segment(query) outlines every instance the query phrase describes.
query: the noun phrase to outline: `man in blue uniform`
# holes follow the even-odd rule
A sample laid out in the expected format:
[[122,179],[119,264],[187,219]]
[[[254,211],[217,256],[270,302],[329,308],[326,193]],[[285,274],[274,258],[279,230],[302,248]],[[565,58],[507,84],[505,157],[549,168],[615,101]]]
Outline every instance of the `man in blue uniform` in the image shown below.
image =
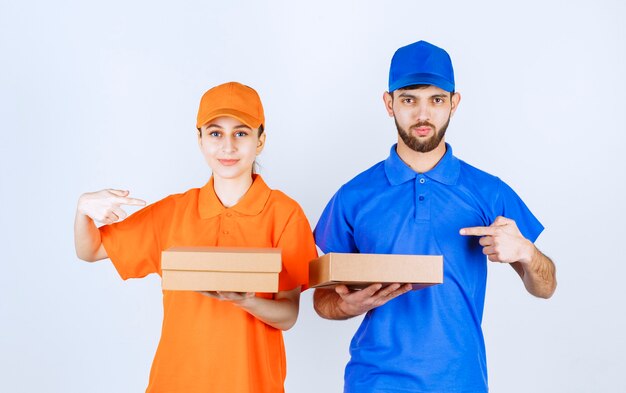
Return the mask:
[[345,319],[367,313],[350,346],[351,358],[345,370],[345,393],[383,392],[387,393],[431,392],[484,393],[488,391],[485,349],[481,326],[487,275],[487,261],[507,263],[519,274],[528,292],[535,296],[549,298],[556,288],[555,267],[551,260],[533,245],[544,228],[513,190],[498,178],[471,166],[454,156],[451,146],[445,142],[445,131],[462,98],[455,88],[452,64],[449,55],[442,49],[421,40],[397,50],[391,62],[388,91],[383,96],[388,115],[395,118],[399,141],[392,147],[388,158],[360,174],[340,188],[327,205],[315,229],[316,242],[323,252],[444,255],[444,284],[412,292],[410,284],[372,285],[360,291],[350,291],[345,285],[332,289],[315,289],[314,306],[319,315],[328,319]]

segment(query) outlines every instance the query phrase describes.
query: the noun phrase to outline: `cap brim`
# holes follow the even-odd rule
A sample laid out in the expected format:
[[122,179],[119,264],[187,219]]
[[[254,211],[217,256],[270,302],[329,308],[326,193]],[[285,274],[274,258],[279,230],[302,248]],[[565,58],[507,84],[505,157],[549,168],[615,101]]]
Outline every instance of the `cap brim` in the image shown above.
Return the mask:
[[441,76],[436,74],[424,73],[417,73],[413,74],[407,75],[402,78],[397,80],[392,84],[390,84],[389,89],[390,93],[396,90],[407,86],[424,84],[425,85],[433,85],[442,89],[449,92],[453,92],[455,88],[454,82],[452,82],[445,78]]
[[253,129],[257,129],[263,124],[262,120],[249,115],[240,111],[235,110],[228,108],[221,108],[213,111],[207,114],[202,118],[198,119],[197,123],[196,128],[200,128],[212,120],[219,117],[223,116],[227,116],[232,117],[240,121],[249,127]]

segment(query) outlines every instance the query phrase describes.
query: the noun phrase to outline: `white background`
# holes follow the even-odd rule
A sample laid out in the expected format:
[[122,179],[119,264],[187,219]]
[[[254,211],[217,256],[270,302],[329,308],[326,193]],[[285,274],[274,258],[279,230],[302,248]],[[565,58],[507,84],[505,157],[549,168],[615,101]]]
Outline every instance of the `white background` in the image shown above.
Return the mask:
[[[460,158],[502,178],[518,192],[547,228],[536,244],[557,263],[559,287],[551,301],[537,300],[528,295],[513,270],[503,265],[491,265],[484,321],[492,392],[626,392],[625,256],[624,93],[626,86],[626,7],[622,1],[428,1],[210,2],[206,1],[44,1],[0,0],[0,268],[0,392],[143,392],[160,331],[162,311],[158,276],[123,283],[108,260],[93,265],[78,261],[74,254],[72,227],[77,197],[83,192],[109,187],[130,189],[132,195],[151,201],[204,184],[210,174],[196,146],[194,123],[199,98],[208,87],[234,79],[257,88],[266,107],[268,144],[261,158],[263,176],[271,187],[283,190],[301,203],[313,226],[332,194],[354,175],[386,157],[397,136],[381,102],[391,57],[396,48],[423,38],[448,50],[456,67],[457,89],[464,96],[446,138]],[[303,295],[299,322],[286,336],[289,392],[340,392],[349,341],[359,321],[337,322],[321,320],[312,310],[310,290]]]

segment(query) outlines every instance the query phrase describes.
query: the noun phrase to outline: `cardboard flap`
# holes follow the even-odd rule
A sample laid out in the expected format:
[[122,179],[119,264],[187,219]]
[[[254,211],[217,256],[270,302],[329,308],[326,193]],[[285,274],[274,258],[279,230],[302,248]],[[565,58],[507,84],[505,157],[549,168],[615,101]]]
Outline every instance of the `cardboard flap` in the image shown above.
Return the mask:
[[280,272],[282,269],[281,250],[274,248],[215,247],[172,247],[162,252],[161,264],[162,270],[216,271],[241,272]]

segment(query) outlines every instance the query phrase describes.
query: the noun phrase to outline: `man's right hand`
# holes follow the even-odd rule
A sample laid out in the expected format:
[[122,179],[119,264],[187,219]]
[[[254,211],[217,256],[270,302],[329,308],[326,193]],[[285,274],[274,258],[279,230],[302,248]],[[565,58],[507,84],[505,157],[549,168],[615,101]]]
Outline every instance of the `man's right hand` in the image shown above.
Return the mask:
[[339,295],[337,306],[347,317],[357,316],[363,314],[372,309],[380,306],[395,298],[412,290],[412,284],[402,284],[396,283],[385,286],[379,283],[368,286],[362,290],[352,291],[345,285],[339,285],[335,288],[335,292]]
[[124,190],[106,189],[100,191],[82,194],[79,199],[77,208],[79,212],[89,217],[93,220],[106,224],[110,224],[123,219],[127,217],[127,213],[121,208],[121,205],[140,206],[145,206],[146,202],[140,199],[132,198],[128,197],[130,191]]

